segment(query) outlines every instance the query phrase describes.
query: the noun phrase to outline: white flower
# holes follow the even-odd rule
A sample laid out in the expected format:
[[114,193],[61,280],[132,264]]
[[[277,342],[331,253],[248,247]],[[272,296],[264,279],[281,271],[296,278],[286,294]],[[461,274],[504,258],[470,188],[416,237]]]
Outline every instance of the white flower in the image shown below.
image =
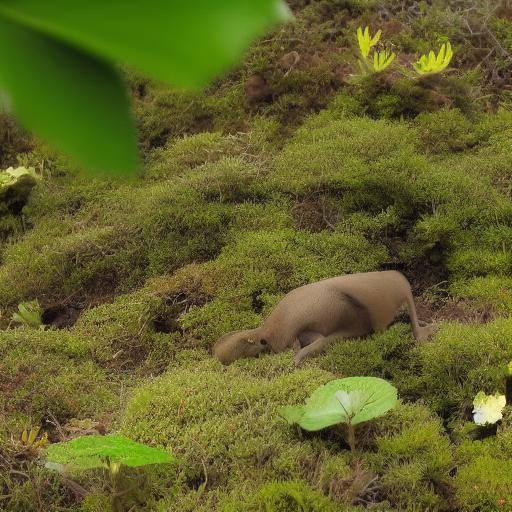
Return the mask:
[[506,399],[504,395],[497,394],[493,395],[487,395],[483,392],[479,392],[475,397],[473,402],[474,408],[473,410],[474,420],[477,425],[493,424],[502,418],[502,411],[506,404]]

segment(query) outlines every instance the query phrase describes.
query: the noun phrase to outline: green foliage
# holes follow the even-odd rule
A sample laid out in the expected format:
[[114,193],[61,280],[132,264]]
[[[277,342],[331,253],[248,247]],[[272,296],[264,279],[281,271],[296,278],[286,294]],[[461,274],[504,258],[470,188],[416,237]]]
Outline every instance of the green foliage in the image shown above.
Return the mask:
[[374,51],[373,58],[370,58],[370,51],[379,41],[381,37],[382,31],[378,30],[374,37],[370,37],[369,29],[368,25],[363,32],[362,26],[357,29],[357,36],[359,48],[362,58],[359,63],[364,75],[364,73],[368,71],[375,73],[379,73],[389,67],[396,57],[395,53],[387,51]]
[[368,421],[384,414],[395,406],[397,400],[396,389],[389,383],[381,379],[373,377],[348,377],[329,382],[316,390],[307,400],[305,406],[289,406],[282,409],[279,413],[291,424],[298,424],[306,430],[313,431],[319,430],[336,424],[343,423],[354,425]]
[[[101,60],[71,46],[61,45],[54,40],[17,22],[9,22],[1,12],[0,23],[0,41],[3,48],[12,45],[13,51],[3,53],[0,59],[0,66],[2,77],[2,88],[6,91],[9,107],[24,126],[33,130],[60,149],[74,155],[80,163],[90,170],[121,174],[135,171],[138,165],[133,124],[129,111],[129,104],[123,89],[123,84],[117,72]],[[37,81],[36,76],[48,76],[47,81]],[[34,100],[38,106],[34,109]]]
[[376,45],[379,41],[383,30],[378,30],[372,38],[370,35],[368,26],[366,26],[363,32],[362,27],[358,27],[357,32],[357,37],[359,48],[361,54],[365,59],[369,57],[370,51],[372,47]]
[[442,44],[437,55],[431,50],[428,55],[425,54],[421,56],[417,62],[412,65],[418,74],[423,75],[435,73],[439,73],[445,69],[450,63],[453,56],[453,50],[449,41]]
[[[36,2],[28,1],[22,2],[5,2],[0,9],[0,38],[3,47],[12,46],[13,51],[4,53],[0,60],[2,83],[10,107],[22,123],[74,157],[89,170],[121,174],[136,170],[138,164],[133,124],[120,78],[111,63],[118,62],[139,68],[158,79],[183,86],[202,85],[218,73],[234,63],[252,39],[261,34],[270,25],[290,19],[290,14],[285,4],[279,0],[252,1],[244,4],[219,2],[214,7],[207,1],[191,9],[186,3],[170,6],[158,0],[152,2],[142,17],[135,4],[113,5],[97,3],[101,16],[88,3],[69,13],[60,0],[49,3],[43,11]],[[114,27],[103,22],[108,19],[123,19]],[[36,76],[48,76],[44,83],[36,81]]]
[[12,321],[19,325],[26,326],[32,328],[43,328],[42,319],[42,310],[37,300],[25,303],[18,304],[18,312],[15,312],[12,316]]
[[374,52],[372,66],[374,72],[380,72],[388,68],[395,59],[396,58],[396,54],[392,52],[386,51],[382,51],[380,52]]
[[174,460],[172,456],[164,450],[144,445],[133,441],[122,435],[112,434],[103,436],[89,435],[76,438],[69,441],[52,444],[46,449],[46,466],[53,469],[80,471],[108,466],[109,467],[114,464],[132,467],[138,467],[153,464],[169,463]]
[[[252,39],[259,35],[271,24],[289,19],[289,12],[284,4],[273,0],[248,2],[243,8],[235,2],[212,5],[206,2],[196,5],[194,9],[184,3],[171,7],[157,0],[148,5],[148,12],[141,16],[135,5],[127,4],[123,6],[88,4],[101,9],[100,19],[82,5],[78,13],[65,11],[62,0],[54,0],[43,9],[35,2],[28,0],[23,2],[6,2],[1,9],[2,16],[32,28],[37,28],[61,41],[85,48],[109,60],[131,65],[159,79],[182,86],[202,85],[233,62]],[[113,26],[102,21],[119,17],[124,21]],[[242,28],[243,35],[235,31],[233,27]],[[136,39],[132,38],[135,33],[140,36]]]

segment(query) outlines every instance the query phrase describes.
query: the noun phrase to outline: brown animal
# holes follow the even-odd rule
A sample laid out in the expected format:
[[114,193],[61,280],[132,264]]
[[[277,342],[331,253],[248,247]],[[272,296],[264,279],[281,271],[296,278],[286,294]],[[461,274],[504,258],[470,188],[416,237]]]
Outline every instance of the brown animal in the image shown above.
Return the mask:
[[383,271],[346,275],[327,279],[300,287],[290,292],[279,302],[271,313],[258,328],[230,333],[221,337],[213,347],[213,353],[222,363],[227,364],[244,357],[255,357],[262,353],[271,352],[277,353],[300,344],[294,360],[297,366],[307,357],[321,352],[332,342],[341,338],[361,337],[376,331],[384,330],[390,325],[401,306],[407,305],[413,333],[417,340],[424,340],[433,333],[433,326],[421,324],[418,320],[410,285],[406,278],[398,271]]

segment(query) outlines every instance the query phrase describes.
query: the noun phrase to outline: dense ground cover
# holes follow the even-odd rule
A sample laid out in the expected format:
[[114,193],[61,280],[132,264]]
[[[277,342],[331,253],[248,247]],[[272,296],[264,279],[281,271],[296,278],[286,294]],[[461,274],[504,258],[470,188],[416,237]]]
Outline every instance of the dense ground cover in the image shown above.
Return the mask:
[[[506,2],[397,2],[319,0],[293,2],[297,22],[254,45],[241,66],[200,93],[174,92],[127,72],[139,128],[145,171],[131,182],[84,177],[65,160],[3,119],[0,132],[2,165],[33,165],[42,177],[25,206],[0,206],[0,510],[109,511],[109,491],[99,472],[79,478],[80,488],[17,452],[15,441],[24,429],[39,424],[54,442],[78,433],[69,427],[81,419],[82,431],[121,432],[136,440],[170,449],[179,457],[176,465],[147,468],[131,510],[324,512],[347,510],[389,510],[504,511],[512,508],[512,416],[508,408],[495,436],[477,440],[470,410],[475,393],[502,391],[506,363],[512,360],[512,201],[512,119],[510,95],[511,10]],[[391,268],[402,270],[413,284],[423,317],[440,324],[432,342],[416,345],[404,317],[384,333],[340,343],[296,370],[290,353],[243,361],[223,368],[208,352],[218,336],[232,329],[255,327],[287,291],[306,283],[338,274]],[[307,435],[288,426],[277,414],[278,407],[303,401],[315,388],[333,378],[355,375],[378,376],[392,381],[402,399],[399,408],[363,428],[358,452],[352,456],[339,430]],[[430,80],[407,79],[395,71],[354,82],[354,30],[359,24],[380,27],[406,63],[447,36],[453,42],[455,71]],[[20,301],[39,300],[46,329],[15,328],[9,321]]]

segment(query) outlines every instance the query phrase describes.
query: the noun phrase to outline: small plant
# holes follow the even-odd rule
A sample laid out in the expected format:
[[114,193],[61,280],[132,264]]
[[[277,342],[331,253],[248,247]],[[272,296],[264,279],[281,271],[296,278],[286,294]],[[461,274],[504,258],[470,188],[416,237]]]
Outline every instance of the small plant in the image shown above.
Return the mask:
[[386,50],[382,51],[374,51],[372,59],[370,56],[370,51],[380,40],[382,31],[378,30],[374,37],[371,37],[368,26],[363,30],[361,26],[357,30],[357,36],[360,53],[362,58],[358,61],[363,75],[370,73],[378,73],[386,69],[394,61],[396,57],[395,53]]
[[83,436],[68,441],[50,445],[47,450],[45,467],[64,473],[71,472],[79,472],[94,469],[102,468],[106,470],[110,479],[113,510],[121,510],[120,498],[126,495],[130,489],[123,482],[121,478],[121,471],[124,467],[139,467],[154,464],[172,463],[175,458],[162,449],[147,446],[133,441],[121,435],[112,434],[104,436],[98,435]]
[[397,400],[397,392],[396,388],[383,379],[372,377],[350,377],[331,381],[317,389],[306,401],[305,405],[284,407],[278,412],[289,424],[297,424],[306,431],[317,431],[338,424],[347,424],[348,442],[352,452],[356,449],[355,426],[378,417],[395,407]]
[[418,74],[423,75],[439,73],[448,67],[453,55],[452,47],[449,41],[442,45],[437,55],[431,50],[428,55],[426,54],[422,55],[416,63],[412,63],[414,68]]
[[14,323],[36,329],[44,329],[44,326],[42,322],[42,310],[37,300],[28,302],[22,303],[18,305],[18,312],[15,312],[12,316],[12,320]]
[[19,458],[30,458],[38,455],[40,451],[48,445],[48,435],[46,432],[40,436],[40,427],[33,427],[29,430],[25,429],[20,436],[14,437],[12,435],[10,444],[12,452]]
[[497,393],[494,395],[487,395],[481,391],[475,396],[473,403],[474,407],[473,412],[474,421],[478,426],[491,425],[502,419],[502,412],[506,404],[505,396]]
[[365,59],[369,57],[370,50],[374,46],[379,42],[382,33],[379,29],[373,38],[370,35],[368,26],[363,30],[361,26],[357,30],[357,36],[359,47],[361,54]]
[[385,51],[379,52],[375,51],[373,57],[373,71],[377,73],[382,71],[389,67],[391,63],[395,60],[396,56],[394,52]]

